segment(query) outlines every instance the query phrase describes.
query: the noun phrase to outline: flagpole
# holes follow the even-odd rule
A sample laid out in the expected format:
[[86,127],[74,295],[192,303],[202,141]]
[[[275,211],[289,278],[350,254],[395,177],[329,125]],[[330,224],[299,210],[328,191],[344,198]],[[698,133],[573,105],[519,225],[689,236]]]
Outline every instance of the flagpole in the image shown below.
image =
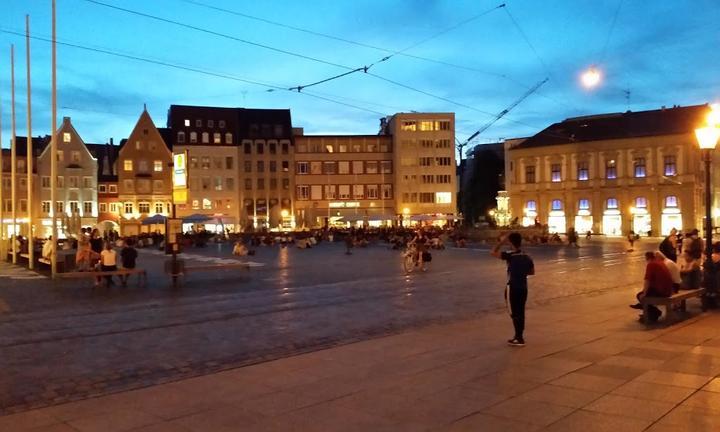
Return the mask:
[[51,202],[52,220],[51,237],[52,241],[51,264],[51,275],[54,280],[57,270],[57,208],[56,202],[57,190],[56,184],[57,182],[57,133],[56,128],[57,100],[56,77],[56,0],[52,0],[52,38],[51,51],[52,55],[51,64],[52,73],[51,86],[51,178]]
[[16,154],[17,150],[16,141],[16,113],[15,109],[14,58],[14,45],[11,45],[11,132],[12,136],[11,147],[11,194],[12,206],[11,210],[12,226],[12,235],[11,239],[12,243],[12,263],[16,265],[18,252],[17,247],[17,238],[18,234],[17,223],[17,203],[16,188],[17,190],[16,179],[17,172],[16,161],[17,157]]
[[27,132],[26,149],[27,191],[27,202],[26,207],[28,218],[28,248],[29,260],[28,268],[32,270],[34,267],[34,251],[35,247],[33,217],[33,155],[32,123],[31,94],[31,70],[30,47],[30,24],[29,15],[26,15],[26,53],[27,97]]

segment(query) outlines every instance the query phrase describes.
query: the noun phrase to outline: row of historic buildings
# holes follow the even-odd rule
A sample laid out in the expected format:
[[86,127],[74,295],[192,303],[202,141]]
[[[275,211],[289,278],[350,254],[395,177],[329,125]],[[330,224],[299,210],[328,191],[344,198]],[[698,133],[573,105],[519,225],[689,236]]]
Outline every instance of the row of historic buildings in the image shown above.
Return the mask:
[[[648,232],[665,235],[673,228],[686,230],[703,226],[704,169],[694,130],[703,125],[709,111],[708,104],[637,112],[616,113],[570,118],[552,125],[532,137],[505,141],[506,188],[508,193],[510,217],[523,225],[546,224],[551,232],[565,232],[571,227],[582,233],[589,231],[614,236],[626,235],[630,231],[644,235]],[[717,225],[719,213],[717,196],[714,192],[713,223]],[[717,186],[719,178],[715,173],[712,184]]]
[[[67,116],[57,131],[57,177],[50,179],[50,136],[33,138],[31,146],[33,161],[33,197],[32,218],[28,217],[27,195],[27,138],[16,138],[16,205],[13,210],[11,171],[12,159],[10,149],[3,149],[1,201],[6,233],[18,232],[27,236],[29,223],[33,222],[35,236],[46,237],[50,231],[53,212],[57,212],[62,228],[72,219],[84,226],[93,226],[103,230],[114,229],[127,236],[164,227],[142,223],[152,215],[184,217],[197,214],[209,218],[204,224],[207,229],[239,231],[251,228],[287,229],[341,223],[388,224],[408,220],[451,220],[455,218],[454,113],[401,113],[382,119],[379,135],[304,135],[302,128],[293,128],[289,110],[226,108],[174,105],[169,108],[166,128],[158,128],[144,109],[130,135],[116,145],[112,139],[105,144],[85,143]],[[172,154],[187,152],[188,189],[186,203],[173,203]],[[50,195],[52,181],[56,184],[57,195],[53,205]]]

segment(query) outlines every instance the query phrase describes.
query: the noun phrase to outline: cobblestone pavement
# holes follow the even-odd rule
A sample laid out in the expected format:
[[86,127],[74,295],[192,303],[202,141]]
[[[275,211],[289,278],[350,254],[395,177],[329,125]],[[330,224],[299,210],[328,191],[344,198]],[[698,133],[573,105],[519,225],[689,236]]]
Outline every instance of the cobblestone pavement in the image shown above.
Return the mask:
[[[52,283],[47,280],[9,279],[0,289],[0,413],[9,413],[208,373],[443,322],[465,319],[502,307],[503,264],[490,258],[485,247],[435,252],[430,272],[407,275],[400,271],[400,253],[379,246],[355,250],[352,256],[345,256],[341,244],[323,244],[310,250],[261,248],[251,261],[266,264],[249,272],[219,272],[190,275],[179,290],[172,290],[161,272],[164,257],[151,251],[141,251],[141,265],[150,271],[148,287],[94,290],[83,283]],[[552,247],[528,248],[536,261],[538,275],[531,282],[530,304],[540,304],[552,299],[611,290],[642,278],[642,253],[626,254],[620,242],[596,242],[579,249]],[[225,250],[215,246],[185,255],[196,262],[231,259]],[[1,265],[0,274],[6,274],[9,265]]]

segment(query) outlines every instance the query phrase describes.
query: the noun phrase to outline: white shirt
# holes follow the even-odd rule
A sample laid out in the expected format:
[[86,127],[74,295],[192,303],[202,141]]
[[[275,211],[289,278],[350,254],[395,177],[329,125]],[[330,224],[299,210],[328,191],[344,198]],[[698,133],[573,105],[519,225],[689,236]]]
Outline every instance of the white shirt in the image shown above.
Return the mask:
[[106,249],[101,252],[101,261],[102,265],[107,266],[113,266],[117,265],[117,253],[113,250],[111,249],[109,250]]
[[666,258],[664,261],[665,266],[667,267],[671,275],[672,281],[674,283],[680,284],[682,281],[679,268],[676,263],[671,260]]

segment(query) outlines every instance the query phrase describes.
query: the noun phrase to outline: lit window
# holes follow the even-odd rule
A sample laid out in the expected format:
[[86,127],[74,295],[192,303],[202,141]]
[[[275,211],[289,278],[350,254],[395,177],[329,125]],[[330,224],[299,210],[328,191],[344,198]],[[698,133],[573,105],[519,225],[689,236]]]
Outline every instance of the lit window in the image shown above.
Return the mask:
[[133,161],[131,160],[124,160],[124,170],[127,171],[133,171]]
[[578,180],[581,181],[587,181],[589,177],[589,173],[588,162],[584,161],[578,163]]
[[184,121],[184,125],[185,127],[189,127],[190,125],[190,121],[189,119],[185,119]]
[[414,131],[417,129],[417,125],[415,121],[403,121],[401,124],[401,130],[406,131]]
[[551,201],[551,210],[554,211],[558,211],[562,210],[562,201],[558,199],[555,199]]
[[71,134],[67,132],[64,132],[63,135],[63,142],[68,143],[71,141]]
[[634,161],[634,177],[638,178],[642,178],[646,177],[646,171],[645,158],[636,158]]
[[664,175],[667,176],[675,176],[677,173],[676,161],[676,157],[674,156],[665,156],[664,159]]
[[616,179],[617,177],[617,173],[616,164],[615,160],[608,160],[606,163],[606,179]]
[[617,199],[613,198],[608,198],[606,202],[606,205],[607,209],[617,209],[618,207],[618,203]]
[[536,201],[532,200],[528,200],[530,201],[527,201],[525,209],[528,211],[535,211],[537,210],[537,206]]
[[554,182],[559,182],[562,180],[561,175],[561,165],[559,164],[552,164],[551,167],[551,181]]
[[221,144],[221,134],[217,132],[215,133],[213,133],[213,143],[216,144]]
[[647,199],[644,197],[637,197],[635,201],[635,207],[640,208],[647,208]]
[[163,165],[162,161],[158,160],[155,160],[154,163],[154,171],[157,172],[162,172],[163,170]]
[[675,208],[678,207],[678,201],[676,196],[666,196],[665,201],[665,207],[671,207]]
[[589,210],[590,207],[588,199],[580,199],[578,203],[578,206],[579,210]]
[[436,192],[435,197],[435,203],[440,204],[451,204],[452,200],[452,193],[450,192]]

